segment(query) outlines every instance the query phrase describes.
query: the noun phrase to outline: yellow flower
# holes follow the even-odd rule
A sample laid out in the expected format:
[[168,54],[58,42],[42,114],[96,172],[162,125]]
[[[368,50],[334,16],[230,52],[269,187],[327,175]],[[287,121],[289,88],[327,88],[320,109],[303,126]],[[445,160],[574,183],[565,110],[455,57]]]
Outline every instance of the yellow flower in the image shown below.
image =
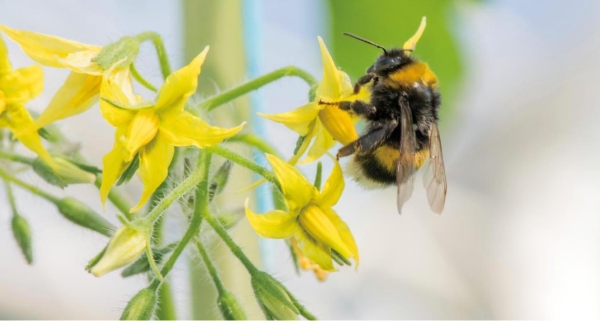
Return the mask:
[[[100,191],[102,201],[104,202],[113,184],[125,171],[133,161],[137,154],[139,157],[139,172],[144,188],[140,201],[131,211],[135,211],[142,207],[156,189],[167,177],[169,164],[172,160],[175,146],[194,146],[201,148],[215,145],[239,132],[245,124],[229,129],[209,126],[206,122],[185,111],[184,106],[189,97],[196,91],[198,78],[208,50],[207,46],[190,64],[171,74],[164,83],[155,102],[142,103],[138,96],[131,98],[123,93],[120,86],[109,78],[105,80],[106,95],[100,105],[103,116],[116,130],[113,150],[103,157],[103,179]],[[122,108],[116,106],[127,106]]]
[[[8,127],[12,133],[17,133],[33,124],[33,120],[31,116],[28,112],[24,104],[41,93],[43,88],[43,72],[41,67],[37,66],[31,66],[13,70],[9,60],[7,48],[2,38],[0,36],[0,127]],[[18,139],[28,148],[37,154],[49,165],[54,166],[54,161],[43,145],[40,137],[36,130],[23,135],[18,136]]]
[[316,277],[320,281],[325,281],[329,273],[329,272],[324,270],[317,264],[313,262],[307,257],[306,257],[298,247],[296,240],[292,236],[291,241],[291,246],[293,250],[297,260],[298,264],[302,270],[309,271],[307,270],[312,270]]
[[351,232],[347,226],[332,208],[338,201],[344,188],[344,184],[341,167],[336,163],[321,193],[308,182],[297,169],[277,157],[267,154],[267,158],[279,180],[288,211],[275,210],[259,215],[251,212],[246,201],[246,214],[250,223],[257,233],[263,237],[270,238],[285,238],[294,237],[303,254],[323,269],[329,271],[334,271],[331,255],[333,249],[346,259],[353,258],[357,264],[359,259],[358,250]]
[[[358,135],[354,126],[355,120],[346,112],[341,110],[336,106],[319,104],[319,101],[336,102],[352,95],[352,85],[346,73],[338,70],[322,39],[318,37],[323,67],[323,77],[316,91],[316,96],[314,101],[289,112],[277,114],[259,114],[260,116],[283,124],[300,135],[305,137],[305,148],[314,139],[305,162],[310,162],[319,158],[335,145],[336,140],[345,145],[357,139]],[[303,153],[302,150],[290,161],[291,165],[296,163]]]
[[27,132],[37,130],[55,121],[79,114],[91,107],[97,101],[101,91],[102,78],[107,78],[121,87],[126,94],[132,96],[132,86],[130,74],[130,64],[133,57],[125,57],[104,68],[97,63],[96,59],[103,49],[101,46],[89,45],[54,36],[19,30],[0,25],[0,30],[20,45],[28,56],[42,65],[57,68],[69,68],[71,72],[66,81],[53,98],[45,110],[35,122],[35,126],[29,128]]

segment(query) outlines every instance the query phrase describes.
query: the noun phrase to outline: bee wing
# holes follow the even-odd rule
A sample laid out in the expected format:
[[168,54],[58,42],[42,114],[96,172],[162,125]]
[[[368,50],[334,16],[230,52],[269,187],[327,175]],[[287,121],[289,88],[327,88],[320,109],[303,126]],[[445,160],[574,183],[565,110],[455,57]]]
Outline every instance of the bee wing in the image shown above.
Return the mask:
[[415,132],[413,128],[412,113],[407,103],[400,100],[401,118],[401,136],[400,153],[397,165],[396,176],[396,180],[398,189],[397,198],[397,203],[398,211],[401,215],[401,210],[404,203],[411,197],[414,184],[415,162],[415,147],[416,143]]
[[432,210],[440,215],[444,208],[447,190],[447,183],[443,158],[442,149],[438,127],[435,123],[431,125],[429,137],[430,143],[430,159],[424,175],[424,186],[426,190],[429,203]]

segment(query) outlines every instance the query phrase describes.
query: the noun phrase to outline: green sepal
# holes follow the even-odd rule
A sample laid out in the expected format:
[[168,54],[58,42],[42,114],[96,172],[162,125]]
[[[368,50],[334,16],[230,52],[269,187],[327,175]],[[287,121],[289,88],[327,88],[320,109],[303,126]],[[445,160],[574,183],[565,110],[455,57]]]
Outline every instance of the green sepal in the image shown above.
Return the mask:
[[319,191],[321,190],[322,174],[322,162],[319,161],[317,164],[316,176],[315,177],[314,185]]
[[155,290],[149,288],[145,288],[138,292],[129,302],[121,315],[120,320],[150,320],[154,313],[156,307],[157,299],[157,295]]
[[120,186],[121,184],[128,183],[135,173],[139,167],[139,153],[136,153],[136,154],[133,159],[129,166],[124,172],[119,179],[116,184],[116,186]]
[[217,300],[217,304],[220,311],[222,315],[225,320],[246,320],[247,317],[242,307],[238,301],[233,294],[227,291],[223,291],[219,296]]
[[122,67],[129,66],[136,58],[139,52],[140,41],[135,37],[126,36],[115,42],[104,46],[101,51],[92,61],[96,63],[105,71],[115,67]]
[[73,198],[67,197],[59,200],[56,204],[59,211],[65,218],[74,223],[83,227],[90,229],[106,236],[111,236],[116,227],[109,222],[100,215],[83,203]]
[[31,232],[28,221],[23,217],[19,215],[13,215],[12,219],[11,224],[13,235],[23,254],[28,264],[33,264],[32,241],[32,237]]
[[303,143],[307,136],[299,136],[297,140],[295,148],[293,153],[295,156],[298,152]]
[[228,181],[232,166],[233,163],[227,159],[220,167],[214,175],[211,181],[208,189],[208,193],[209,201],[213,200],[214,196],[219,195],[224,189]]

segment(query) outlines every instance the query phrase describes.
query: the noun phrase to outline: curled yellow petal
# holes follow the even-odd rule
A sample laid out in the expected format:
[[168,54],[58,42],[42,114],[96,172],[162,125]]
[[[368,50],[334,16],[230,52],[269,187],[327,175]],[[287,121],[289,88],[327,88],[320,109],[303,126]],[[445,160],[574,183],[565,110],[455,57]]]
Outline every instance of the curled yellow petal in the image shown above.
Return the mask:
[[35,121],[35,130],[45,126],[55,121],[69,117],[83,112],[89,108],[97,101],[100,91],[101,77],[71,72],[66,81],[51,100],[47,108],[42,113],[39,118]]
[[0,30],[13,40],[18,43],[28,56],[37,62],[43,65],[60,68],[65,66],[58,58],[64,59],[70,54],[81,51],[101,51],[101,47],[97,46],[88,45],[81,43],[54,36],[25,31],[9,28],[0,24]]
[[126,128],[117,128],[115,135],[114,145],[112,150],[103,157],[103,165],[102,184],[100,188],[100,194],[102,203],[105,204],[106,199],[112,187],[122,174],[123,174],[130,164],[130,162],[126,162],[123,157],[123,152],[124,148],[122,142],[121,144],[122,138],[126,132]]
[[209,48],[208,46],[186,66],[168,76],[160,91],[156,106],[157,109],[161,109],[169,112],[172,111],[182,111],[186,101],[196,90],[198,77],[201,71],[201,67],[206,57]]
[[335,145],[335,141],[331,134],[325,129],[322,123],[318,119],[315,129],[315,139],[313,143],[308,151],[308,156],[300,163],[306,164],[314,161],[318,159],[326,153]]
[[132,161],[136,153],[144,146],[154,139],[158,131],[160,120],[153,110],[141,110],[134,116],[128,127],[128,131],[123,143],[126,151],[124,154],[124,160],[127,162]]
[[298,225],[296,221],[296,215],[280,210],[275,210],[261,214],[256,214],[249,209],[248,204],[248,200],[246,200],[245,209],[246,215],[250,224],[256,232],[259,235],[266,238],[275,238],[277,239],[291,237],[298,229]]
[[10,61],[8,57],[8,51],[5,43],[2,37],[0,37],[0,75],[2,75],[11,71],[12,69]]
[[333,224],[337,230],[340,237],[345,246],[350,250],[351,256],[354,260],[356,264],[356,268],[358,268],[359,262],[359,254],[357,245],[351,232],[347,225],[332,208],[321,208],[323,212]]
[[156,137],[140,151],[140,161],[138,174],[139,174],[144,186],[141,198],[139,202],[130,212],[134,212],[140,209],[148,200],[151,196],[167,177],[168,173],[168,169],[173,157],[174,152],[174,148],[163,135],[156,135]]
[[235,127],[227,129],[208,125],[205,121],[186,112],[181,112],[177,114],[170,112],[168,116],[163,114],[161,118],[160,130],[167,136],[173,145],[178,146],[195,146],[199,148],[203,148],[217,145],[225,139],[232,137],[242,129],[245,123]]
[[352,252],[348,248],[341,238],[336,227],[320,208],[314,205],[310,205],[304,208],[303,208],[299,216],[298,220],[303,229],[313,238],[317,241],[335,250],[343,256],[347,258],[352,256]]
[[330,248],[325,246],[322,244],[317,242],[303,230],[299,228],[299,231],[294,234],[294,238],[296,239],[298,247],[301,249],[302,253],[312,261],[320,266],[323,270],[330,271],[335,271],[335,270],[331,256],[331,252]]
[[129,124],[135,115],[135,111],[118,108],[109,103],[105,99],[124,105],[129,105],[133,103],[117,83],[108,78],[103,78],[100,91],[101,93],[100,108],[103,118],[110,124],[116,127],[125,126]]
[[50,166],[55,167],[55,162],[43,145],[40,137],[37,131],[24,131],[24,129],[29,128],[33,125],[33,120],[24,105],[9,104],[11,105],[6,105],[6,109],[2,116],[10,130],[14,133],[17,138],[21,143],[34,152]]
[[277,157],[269,154],[265,154],[267,159],[271,165],[280,183],[285,200],[288,207],[289,211],[293,213],[297,210],[307,205],[317,195],[317,191],[315,187],[307,181],[305,177],[295,168]]
[[0,115],[5,111],[6,107],[6,99],[3,91],[0,90]]
[[345,186],[341,167],[338,162],[334,160],[334,166],[330,175],[325,183],[324,187],[320,195],[318,203],[319,207],[331,207],[335,205],[338,201],[341,196]]
[[321,108],[316,102],[312,102],[288,112],[273,114],[258,113],[259,116],[284,125],[302,136],[307,135],[314,123],[314,121],[317,117]]
[[[408,50],[414,50],[416,47],[417,43],[422,35],[425,29],[426,25],[426,19],[425,15],[422,19],[419,27],[415,34],[408,40],[404,43],[403,48],[403,49]],[[411,51],[405,53],[405,54],[409,55]]]
[[38,96],[42,92],[44,84],[44,76],[42,68],[39,66],[35,65],[18,69],[16,71],[3,75],[0,79],[0,88],[4,93],[8,104],[22,104]]
[[316,92],[316,95],[324,100],[329,101],[334,101],[338,99],[341,94],[341,89],[340,78],[338,74],[339,71],[336,66],[330,54],[321,37],[318,37],[323,68],[323,76],[321,81]]

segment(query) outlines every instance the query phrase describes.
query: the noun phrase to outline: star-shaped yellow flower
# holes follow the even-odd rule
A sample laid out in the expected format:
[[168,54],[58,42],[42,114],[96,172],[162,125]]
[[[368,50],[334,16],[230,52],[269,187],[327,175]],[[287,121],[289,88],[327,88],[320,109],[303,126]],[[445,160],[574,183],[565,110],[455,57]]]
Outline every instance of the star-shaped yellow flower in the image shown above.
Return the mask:
[[57,92],[45,110],[35,122],[35,126],[28,129],[28,131],[35,131],[55,121],[79,114],[91,107],[98,99],[101,92],[102,79],[107,78],[116,83],[127,93],[132,93],[132,86],[130,74],[130,65],[131,59],[123,59],[104,69],[99,64],[95,62],[95,58],[101,53],[103,47],[81,43],[54,36],[19,30],[0,25],[0,30],[13,40],[18,43],[27,55],[35,61],[45,66],[60,68],[69,68],[71,72],[63,86]]
[[[353,88],[348,76],[337,68],[322,39],[318,37],[323,67],[323,77],[316,91],[316,96],[314,101],[289,112],[277,114],[259,114],[260,116],[285,125],[302,136],[306,136],[305,141],[305,148],[314,139],[304,162],[310,162],[319,158],[335,145],[336,140],[345,145],[357,139],[358,135],[354,126],[355,120],[346,112],[341,110],[336,106],[319,104],[320,101],[335,102],[348,99],[353,93]],[[292,165],[296,163],[303,153],[299,153],[289,161]]]
[[337,161],[321,193],[308,182],[297,169],[277,157],[267,154],[267,158],[279,180],[288,211],[274,210],[260,215],[252,212],[248,207],[248,202],[246,202],[246,214],[250,223],[257,233],[263,237],[270,238],[285,238],[294,237],[298,246],[305,256],[325,270],[335,271],[330,251],[334,250],[346,259],[353,258],[358,265],[359,258],[358,250],[351,232],[347,226],[332,208],[338,201],[344,188],[344,182],[341,168]]
[[[9,60],[7,48],[2,38],[0,36],[0,127],[8,127],[14,134],[32,125],[33,121],[24,104],[41,93],[43,88],[43,72],[41,66],[31,66],[13,70]],[[54,166],[54,161],[42,144],[41,139],[37,131],[33,131],[26,134],[18,136],[18,139],[28,148],[36,153],[48,164]]]
[[[105,79],[106,92],[107,96],[103,97],[107,104],[101,104],[100,108],[105,119],[116,128],[114,147],[103,159],[103,182],[100,190],[102,201],[104,202],[112,186],[133,161],[135,156],[139,156],[139,174],[144,184],[144,188],[140,201],[131,211],[135,211],[142,207],[156,189],[167,177],[169,164],[172,160],[175,146],[195,146],[199,148],[213,146],[234,135],[241,130],[244,124],[234,128],[226,129],[210,126],[201,119],[185,111],[184,106],[190,96],[196,92],[197,80],[208,50],[207,46],[190,64],[171,74],[164,83],[155,102],[142,103],[137,95],[133,100],[122,92],[120,87],[109,79]],[[121,108],[114,105],[127,107]]]

